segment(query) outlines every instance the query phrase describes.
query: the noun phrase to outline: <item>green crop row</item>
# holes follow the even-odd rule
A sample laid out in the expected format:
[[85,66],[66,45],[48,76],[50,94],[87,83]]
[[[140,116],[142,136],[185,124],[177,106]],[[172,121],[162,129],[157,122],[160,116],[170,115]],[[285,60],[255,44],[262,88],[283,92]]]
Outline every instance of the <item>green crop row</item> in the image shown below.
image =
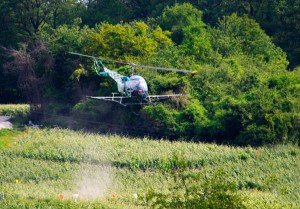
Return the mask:
[[[283,145],[271,147],[261,147],[257,149],[252,147],[236,147],[212,144],[179,142],[171,142],[163,140],[152,140],[148,138],[140,139],[134,139],[116,135],[103,135],[60,129],[29,129],[28,133],[15,138],[10,148],[0,150],[0,188],[7,196],[5,208],[12,208],[17,205],[21,208],[51,208],[51,204],[54,208],[66,208],[70,207],[79,208],[103,208],[107,207],[118,208],[131,208],[152,206],[146,201],[150,191],[154,200],[159,195],[168,195],[172,198],[173,193],[180,194],[195,188],[201,189],[218,170],[223,169],[224,177],[218,180],[228,182],[236,188],[237,193],[241,198],[241,203],[248,208],[282,208],[287,205],[297,209],[300,196],[298,187],[300,168],[300,149],[295,146]],[[72,200],[72,194],[78,192],[78,186],[83,178],[87,184],[99,184],[102,189],[101,196],[99,205],[95,206],[95,201],[81,202],[83,198],[76,203],[67,201],[62,207],[58,197],[62,192]],[[189,175],[188,179],[200,172],[199,184],[192,184],[190,188],[186,185],[185,190],[174,179],[174,173],[179,173],[183,168]],[[117,198],[112,200],[111,195],[117,193]],[[133,194],[138,194],[138,199],[133,199]],[[109,182],[106,187],[102,180]],[[198,196],[192,198],[197,201]],[[21,200],[27,200],[23,204]],[[39,199],[43,205],[39,205]]]
[[26,116],[28,115],[30,110],[30,106],[27,104],[0,104],[0,115],[7,116]]
[[0,132],[0,150],[6,147],[9,147],[12,142],[13,144],[13,138],[19,136],[20,134],[20,132],[15,130],[5,129],[1,129]]

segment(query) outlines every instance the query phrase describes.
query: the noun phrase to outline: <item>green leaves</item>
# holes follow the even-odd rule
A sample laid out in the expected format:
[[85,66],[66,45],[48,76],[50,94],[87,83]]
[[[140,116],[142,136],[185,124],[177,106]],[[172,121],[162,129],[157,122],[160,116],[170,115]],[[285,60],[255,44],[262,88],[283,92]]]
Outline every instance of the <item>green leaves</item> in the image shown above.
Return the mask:
[[0,115],[3,116],[28,116],[30,107],[29,106],[28,104],[1,104],[0,107]]
[[174,183],[167,188],[169,192],[157,192],[150,190],[146,195],[146,199],[149,205],[154,208],[189,208],[193,209],[200,208],[217,208],[215,209],[232,208],[239,209],[246,208],[243,204],[242,199],[240,195],[235,193],[236,191],[236,185],[226,180],[227,174],[222,170],[216,170],[212,176],[208,178],[199,171],[197,172],[191,173],[184,169],[172,173],[172,178],[174,178]]
[[86,46],[90,41],[90,35],[93,30],[86,27],[81,28],[76,24],[75,24],[71,26],[63,25],[54,30],[54,29],[49,28],[45,30],[39,35],[39,39],[48,43],[49,43],[49,47],[52,54],[58,57],[60,56],[64,56],[69,52],[82,52],[84,46]]
[[272,42],[270,37],[261,29],[258,23],[251,19],[246,16],[238,17],[237,14],[233,14],[225,17],[219,21],[219,24],[217,28],[211,30],[212,37],[214,49],[218,50],[222,54],[225,56],[230,56],[241,52],[255,57],[258,60],[266,61],[266,62],[274,64],[283,68],[287,67],[288,62],[285,54],[280,48],[275,46]]
[[70,78],[73,80],[77,79],[75,80],[79,81],[81,76],[86,76],[88,75],[87,71],[82,67],[84,66],[80,64],[80,68],[76,69],[72,74]]
[[202,21],[202,12],[194,7],[190,4],[189,3],[185,3],[183,4],[175,4],[175,6],[171,7],[167,6],[161,16],[156,19],[158,23],[164,30],[168,30],[172,32],[172,39],[175,43],[179,44],[184,40],[183,29],[186,27],[192,26],[197,27],[204,27],[205,25]]
[[129,24],[122,24],[112,25],[107,23],[103,23],[97,26],[96,31],[91,34],[92,41],[90,47],[94,50],[85,50],[90,53],[95,52],[99,55],[108,57],[113,59],[122,60],[131,58],[130,62],[137,57],[151,57],[157,53],[158,48],[162,48],[169,45],[172,45],[172,40],[168,37],[170,33],[162,31],[160,27],[156,27],[153,31],[145,22],[133,22]]
[[155,121],[162,126],[162,128],[166,130],[167,133],[171,134],[172,132],[174,133],[178,133],[179,129],[179,125],[177,119],[178,113],[179,115],[178,111],[167,108],[164,106],[160,104],[159,104],[155,106],[148,106],[144,108],[143,107],[143,112],[147,114],[147,116]]
[[198,60],[203,63],[208,62],[210,57],[212,53],[212,47],[210,39],[210,36],[204,28],[200,27],[197,25],[191,25],[183,28],[183,35],[184,39],[179,47],[187,54],[191,56],[193,56]]
[[[300,131],[297,122],[299,118],[300,95],[299,86],[300,78],[299,69],[293,72],[285,71],[288,63],[285,53],[273,43],[271,38],[265,33],[257,22],[247,16],[240,16],[235,13],[220,19],[216,27],[207,26],[202,20],[202,12],[191,4],[185,3],[166,7],[163,13],[155,19],[150,20],[146,23],[142,21],[122,22],[115,24],[103,22],[92,28],[85,26],[80,28],[81,20],[75,19],[72,26],[62,25],[54,29],[47,24],[38,34],[37,38],[41,41],[47,42],[49,49],[45,47],[39,51],[35,50],[36,58],[31,62],[37,66],[34,70],[38,78],[47,78],[47,83],[43,83],[42,87],[44,99],[48,101],[52,99],[67,104],[67,108],[62,108],[65,104],[57,105],[49,105],[45,110],[59,110],[65,112],[71,112],[69,107],[74,107],[72,112],[75,116],[92,119],[96,122],[105,118],[107,124],[118,124],[127,134],[128,124],[134,124],[138,120],[142,122],[134,126],[133,131],[141,128],[140,134],[157,132],[164,136],[199,141],[203,140],[255,145],[286,142],[291,138],[295,143]],[[113,80],[97,76],[91,68],[92,61],[88,65],[89,59],[81,57],[77,58],[67,53],[70,51],[77,52],[94,56],[105,57],[119,61],[132,62],[147,65],[193,70],[197,70],[198,74],[193,77],[185,74],[154,71],[147,69],[135,69],[135,73],[144,77],[148,85],[150,94],[162,94],[183,93],[182,97],[168,100],[164,103],[155,106],[139,107],[133,107],[126,109],[116,108],[114,104],[88,101],[78,102],[87,95],[107,96],[116,91],[116,86]],[[111,70],[119,70],[121,75],[127,75],[130,70],[126,67],[111,63],[105,63]],[[52,65],[45,66],[50,51],[55,60],[47,63]],[[251,1],[245,5],[238,4],[237,8],[251,7]],[[81,122],[85,127],[90,126],[88,122]],[[107,114],[112,112],[117,113],[108,118]],[[133,115],[131,111],[138,113],[141,109],[141,114]],[[89,7],[100,2],[94,1]],[[217,5],[218,1],[213,1],[212,5]],[[227,4],[232,4],[237,1],[231,1]]]

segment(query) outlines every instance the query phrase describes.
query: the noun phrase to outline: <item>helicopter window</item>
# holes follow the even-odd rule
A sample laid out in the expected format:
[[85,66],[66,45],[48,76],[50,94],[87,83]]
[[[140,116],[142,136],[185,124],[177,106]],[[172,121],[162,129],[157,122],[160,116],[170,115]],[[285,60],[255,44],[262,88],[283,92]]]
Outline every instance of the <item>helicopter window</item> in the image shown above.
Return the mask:
[[130,77],[130,80],[144,80],[144,78],[140,76],[134,76]]
[[128,81],[130,79],[126,76],[123,76],[122,79],[123,82]]

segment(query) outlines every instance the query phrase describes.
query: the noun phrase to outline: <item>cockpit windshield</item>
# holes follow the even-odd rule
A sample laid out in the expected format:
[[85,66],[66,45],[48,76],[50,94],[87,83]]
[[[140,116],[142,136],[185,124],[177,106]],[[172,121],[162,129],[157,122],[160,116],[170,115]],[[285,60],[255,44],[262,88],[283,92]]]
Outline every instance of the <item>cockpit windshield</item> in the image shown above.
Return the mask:
[[146,95],[148,91],[148,87],[146,82],[144,78],[140,76],[136,75],[129,77],[129,80],[125,82],[125,88],[128,92],[129,89],[131,92],[131,94],[135,94],[134,93],[141,95]]
[[130,77],[129,81],[130,80],[136,80],[145,81],[143,77],[137,75]]

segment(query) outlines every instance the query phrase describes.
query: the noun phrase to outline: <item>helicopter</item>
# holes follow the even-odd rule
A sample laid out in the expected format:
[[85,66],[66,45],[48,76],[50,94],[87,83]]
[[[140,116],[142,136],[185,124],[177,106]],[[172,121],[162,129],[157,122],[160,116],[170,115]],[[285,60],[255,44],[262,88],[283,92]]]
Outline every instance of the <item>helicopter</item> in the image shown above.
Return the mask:
[[[197,71],[178,69],[158,67],[141,65],[136,64],[132,62],[129,63],[116,61],[83,54],[72,52],[68,52],[71,54],[94,59],[94,68],[98,76],[103,76],[110,77],[117,83],[118,93],[112,93],[112,96],[87,96],[87,98],[102,100],[106,101],[115,102],[123,106],[134,105],[145,105],[154,104],[159,101],[170,98],[183,96],[181,94],[154,95],[149,95],[148,86],[144,78],[138,75],[134,75],[134,67],[143,68],[147,68],[151,69],[169,71],[187,73],[191,73],[193,76]],[[104,60],[115,63],[129,65],[131,68],[131,76],[125,76],[113,71],[108,69],[103,63]]]

